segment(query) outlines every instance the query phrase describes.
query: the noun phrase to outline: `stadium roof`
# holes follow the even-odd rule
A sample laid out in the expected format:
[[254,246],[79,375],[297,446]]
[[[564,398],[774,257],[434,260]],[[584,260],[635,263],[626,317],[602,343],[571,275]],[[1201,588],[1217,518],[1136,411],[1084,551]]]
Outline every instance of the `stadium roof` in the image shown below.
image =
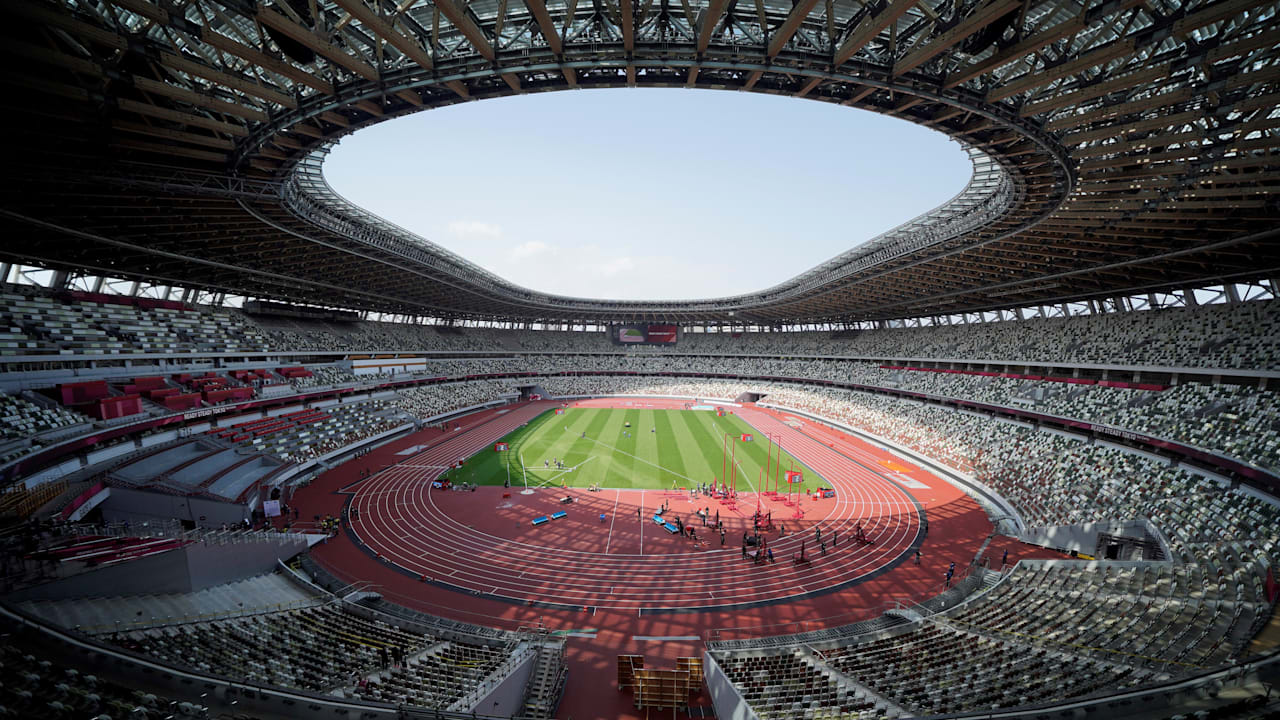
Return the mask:
[[[6,4],[4,95],[10,135],[0,259],[287,300],[440,317],[528,320],[788,323],[910,317],[1119,295],[1280,275],[1280,111],[1280,26],[1274,2],[1133,0],[797,0],[681,0],[433,0],[193,0],[155,3],[150,0],[14,0]],[[344,201],[327,187],[319,168],[333,141],[362,127],[436,106],[526,92],[621,85],[739,89],[829,102],[889,114],[945,132],[968,148],[976,170],[968,188],[944,206],[775,287],[734,297],[680,301],[616,301],[556,296],[521,288]],[[766,139],[785,149],[786,133]]]

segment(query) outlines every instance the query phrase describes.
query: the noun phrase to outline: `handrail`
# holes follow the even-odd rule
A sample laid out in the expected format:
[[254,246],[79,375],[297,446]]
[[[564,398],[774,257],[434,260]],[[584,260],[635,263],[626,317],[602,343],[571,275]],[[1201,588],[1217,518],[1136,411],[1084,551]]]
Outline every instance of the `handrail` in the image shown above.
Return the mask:
[[285,603],[277,603],[223,611],[167,616],[159,619],[154,616],[146,620],[137,620],[125,622],[117,621],[92,625],[76,625],[75,629],[90,635],[104,634],[110,632],[126,632],[134,630],[166,627],[278,613],[293,610],[326,605],[333,601],[320,598],[310,598],[303,600],[296,600]]

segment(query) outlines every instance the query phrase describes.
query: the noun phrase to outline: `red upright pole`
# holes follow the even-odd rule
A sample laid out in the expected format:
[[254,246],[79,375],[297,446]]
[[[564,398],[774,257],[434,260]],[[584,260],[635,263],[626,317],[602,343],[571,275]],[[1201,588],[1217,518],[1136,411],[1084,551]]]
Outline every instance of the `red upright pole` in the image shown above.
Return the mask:
[[737,476],[736,465],[736,442],[731,448],[730,470],[733,472],[733,481],[732,485],[734,498],[736,499],[736,480]]
[[722,472],[721,479],[722,483],[727,483],[728,476],[726,470],[727,454],[728,456],[727,445],[727,432],[722,439]]
[[765,472],[763,476],[762,487],[762,492],[768,490],[768,475],[767,470],[771,464],[772,458],[773,440],[772,435],[766,434],[766,437],[768,441],[766,465],[764,467]]
[[[781,444],[781,435],[777,434],[778,448],[778,452],[775,471],[775,485],[778,478],[779,480],[781,475],[780,466],[781,455],[782,449]],[[790,486],[788,489],[788,495],[790,492]]]
[[788,476],[788,480],[787,495],[786,504],[790,505],[791,501],[790,499],[791,491],[791,482]]

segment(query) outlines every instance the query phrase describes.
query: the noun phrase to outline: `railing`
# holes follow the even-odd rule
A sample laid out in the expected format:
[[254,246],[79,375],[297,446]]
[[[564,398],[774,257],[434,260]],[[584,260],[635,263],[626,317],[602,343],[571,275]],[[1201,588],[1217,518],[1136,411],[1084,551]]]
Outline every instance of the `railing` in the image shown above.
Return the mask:
[[486,696],[524,663],[530,661],[530,656],[536,656],[538,650],[532,645],[525,645],[517,651],[510,653],[504,661],[477,684],[472,690],[449,706],[446,710],[456,712],[467,712],[475,709]]
[[844,613],[812,619],[766,624],[717,628],[706,631],[704,640],[720,649],[779,647],[815,642],[841,637],[847,637],[888,628],[901,623],[897,620],[884,617],[889,610],[904,608],[905,604],[898,600],[888,600],[875,605]]
[[116,621],[94,625],[77,625],[74,629],[89,635],[95,635],[144,629],[166,627],[252,616],[263,615],[326,605],[333,601],[323,598],[307,598],[284,603],[277,603],[223,611],[164,616],[152,616],[146,619],[127,622]]
[[898,610],[905,616],[909,614],[927,616],[945,612],[968,602],[980,587],[988,571],[976,565],[966,567],[965,575],[948,587],[941,586],[905,597],[895,598],[850,612],[814,619],[762,625],[716,628],[707,632],[703,639],[719,650],[758,649],[783,647],[839,640],[889,629],[903,623],[885,614]]
[[226,530],[194,529],[184,529],[178,520],[164,520],[139,523],[120,522],[94,525],[78,524],[69,526],[68,531],[72,536],[80,537],[94,535],[114,537],[164,538],[218,545],[229,545],[266,542],[281,543],[286,542],[307,544],[307,538],[301,533],[284,533],[268,530],[230,529]]
[[[548,627],[540,614],[533,617],[512,618],[468,611],[457,606],[433,603],[416,596],[405,595],[379,588],[378,593],[389,605],[388,612],[372,608],[367,608],[384,614],[433,627],[440,631],[459,633],[485,639],[505,639],[509,633],[528,626],[531,620]],[[302,568],[317,579],[317,584],[328,589],[332,587],[348,587],[363,581],[359,578],[349,575],[308,555],[301,557]],[[449,620],[448,616],[466,615],[470,621]]]

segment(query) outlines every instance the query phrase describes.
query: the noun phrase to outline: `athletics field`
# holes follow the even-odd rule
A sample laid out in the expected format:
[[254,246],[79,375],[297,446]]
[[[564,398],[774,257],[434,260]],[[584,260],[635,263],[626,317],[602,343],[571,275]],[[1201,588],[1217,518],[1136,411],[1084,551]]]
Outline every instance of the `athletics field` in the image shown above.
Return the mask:
[[[509,449],[500,453],[490,446],[466,461],[464,468],[453,473],[451,479],[483,485],[502,485],[509,476],[512,487],[538,487],[553,486],[652,489],[685,488],[722,478],[726,463],[724,449],[728,433],[728,450],[735,460],[738,492],[760,491],[762,470],[768,463],[770,476],[782,477],[787,469],[803,472],[804,484],[792,488],[815,487],[822,480],[783,449],[778,448],[735,415],[718,416],[710,410],[619,409],[615,408],[566,408],[561,415],[550,410],[503,438]],[[780,480],[778,490],[787,492],[785,479]],[[741,441],[743,433],[754,436],[751,441]]]

